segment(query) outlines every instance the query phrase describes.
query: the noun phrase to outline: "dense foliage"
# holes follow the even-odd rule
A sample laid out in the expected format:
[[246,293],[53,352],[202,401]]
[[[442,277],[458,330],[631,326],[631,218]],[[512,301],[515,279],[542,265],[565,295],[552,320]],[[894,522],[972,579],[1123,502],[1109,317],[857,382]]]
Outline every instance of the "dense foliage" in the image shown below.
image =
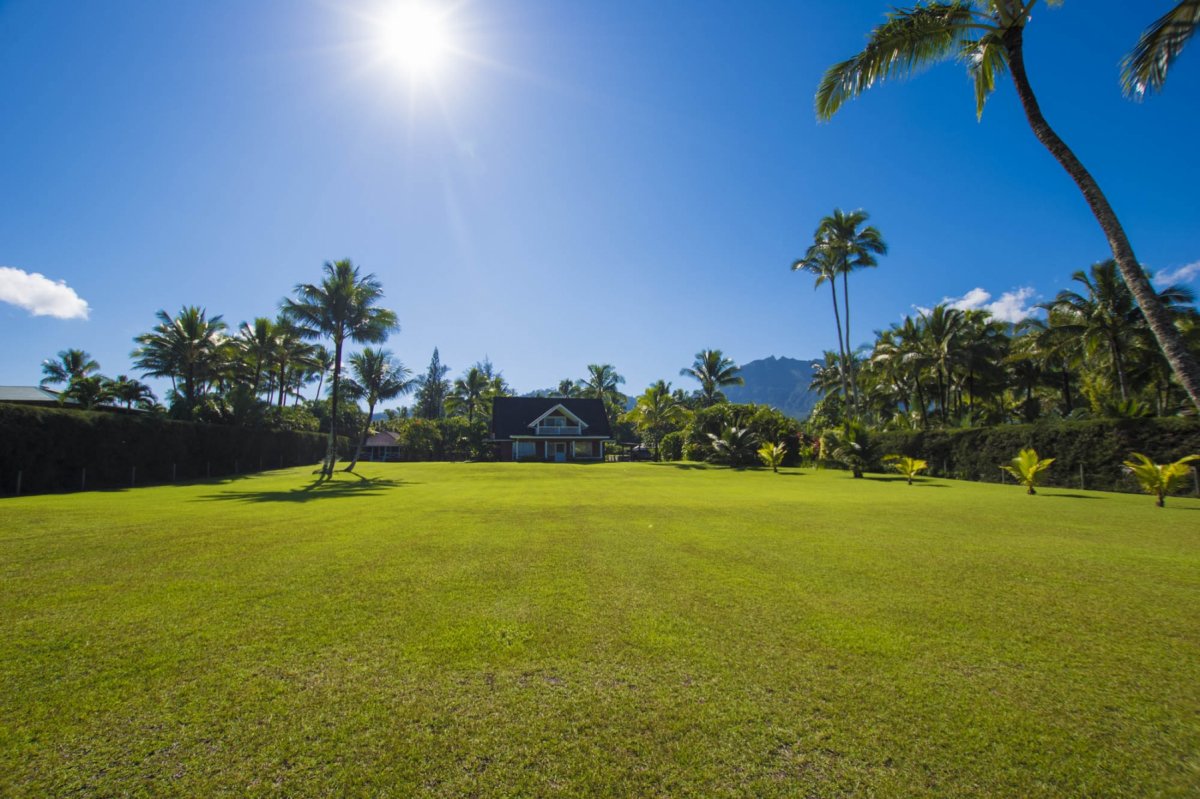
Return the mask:
[[322,436],[312,433],[255,429],[173,420],[151,414],[91,412],[0,404],[0,494],[15,494],[20,471],[21,494],[117,487],[198,479],[319,462],[326,446]]

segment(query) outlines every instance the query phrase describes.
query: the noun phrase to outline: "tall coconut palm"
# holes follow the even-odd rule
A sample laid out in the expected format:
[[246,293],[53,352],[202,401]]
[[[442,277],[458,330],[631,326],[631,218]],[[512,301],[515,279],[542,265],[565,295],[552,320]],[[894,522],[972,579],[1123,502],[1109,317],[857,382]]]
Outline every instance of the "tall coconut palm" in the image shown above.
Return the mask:
[[693,378],[701,384],[701,405],[705,408],[726,400],[721,388],[728,386],[744,386],[744,378],[739,375],[740,367],[731,359],[725,356],[720,349],[706,349],[696,353],[692,367],[680,369],[680,375]]
[[[1120,222],[1097,182],[1045,119],[1029,81],[1023,58],[1023,34],[1037,0],[958,0],[954,2],[933,2],[891,10],[884,23],[872,30],[866,47],[857,55],[830,68],[821,81],[816,96],[817,118],[829,120],[845,102],[885,79],[910,75],[931,63],[956,59],[965,65],[974,83],[977,114],[981,116],[986,100],[994,89],[997,77],[1009,70],[1019,99],[1033,133],[1076,183],[1107,239],[1122,276],[1144,314],[1158,344],[1194,405],[1200,409],[1200,363],[1187,347],[1168,310],[1162,305],[1140,264]],[[1182,45],[1177,39],[1174,46],[1149,48],[1149,62],[1165,66]]]
[[256,317],[253,322],[243,322],[238,332],[237,343],[250,374],[250,389],[255,394],[259,394],[264,372],[268,371],[275,360],[275,352],[277,345],[277,334],[276,323],[268,317]]
[[351,462],[344,471],[352,471],[357,463],[368,436],[375,408],[379,402],[393,399],[411,391],[414,385],[410,370],[394,358],[389,350],[377,350],[367,347],[362,352],[351,355],[349,359],[354,381],[347,381],[348,394],[357,399],[366,399],[368,406],[366,419]]
[[[848,213],[836,208],[833,213],[820,221],[815,236],[816,242],[830,254],[834,271],[841,275],[843,287],[842,296],[845,326],[845,353],[849,356],[854,350],[851,332],[851,321],[848,279],[851,272],[864,268],[872,268],[878,265],[876,255],[886,254],[887,246],[878,229],[873,226],[864,226],[869,217],[868,213],[861,209]],[[847,371],[847,383],[851,391],[850,405],[856,408],[858,404],[856,383],[854,373],[854,359],[847,357],[845,364]]]
[[41,368],[44,376],[40,382],[42,386],[50,384],[68,383],[73,380],[85,377],[99,371],[100,365],[86,352],[79,349],[67,349],[57,353],[56,360],[48,359],[42,362]]
[[615,367],[610,364],[588,364],[588,376],[582,382],[579,396],[598,398],[604,401],[607,414],[614,423],[618,415],[623,411],[626,400],[625,395],[619,390],[618,386],[625,383],[625,378],[616,372]]
[[1170,67],[1181,52],[1184,46],[1200,25],[1200,0],[1185,0],[1152,24],[1139,38],[1134,48],[1122,62],[1121,86],[1127,95],[1140,100],[1149,91],[1161,90]]
[[920,323],[922,347],[926,362],[933,368],[936,382],[938,403],[943,426],[949,423],[948,412],[951,374],[957,355],[957,340],[964,323],[964,316],[962,311],[939,304],[926,314],[922,314]]
[[170,378],[177,400],[182,401],[182,410],[189,415],[195,410],[213,382],[217,380],[223,366],[226,325],[219,314],[209,318],[205,309],[195,306],[184,306],[174,318],[162,309],[156,313],[159,323],[148,333],[137,336],[134,340],[139,345],[131,354],[134,366],[141,370],[144,376]]
[[830,285],[838,344],[837,374],[841,383],[843,396],[848,406],[850,396],[849,377],[846,365],[847,355],[837,296],[836,280],[837,274],[837,261],[833,254],[821,245],[819,241],[814,241],[803,257],[793,262],[792,271],[805,271],[815,276],[814,290],[826,283]]
[[282,313],[299,327],[301,335],[309,339],[330,338],[334,346],[330,427],[327,452],[321,473],[325,477],[332,477],[337,455],[336,431],[340,393],[341,364],[344,345],[347,340],[362,343],[377,343],[385,341],[390,331],[399,328],[395,312],[376,306],[383,295],[382,286],[373,274],[363,275],[348,259],[323,264],[324,279],[318,284],[296,284],[294,291],[296,298],[284,299]]
[[571,379],[564,379],[559,381],[558,386],[553,391],[552,396],[568,398],[580,396],[581,389],[576,381]]

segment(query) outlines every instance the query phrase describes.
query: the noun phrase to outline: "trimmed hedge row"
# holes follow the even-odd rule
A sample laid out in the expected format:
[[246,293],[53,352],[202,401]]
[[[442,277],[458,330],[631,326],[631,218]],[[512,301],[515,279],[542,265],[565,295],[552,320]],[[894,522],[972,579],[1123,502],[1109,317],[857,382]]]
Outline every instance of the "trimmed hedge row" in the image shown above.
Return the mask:
[[21,494],[87,489],[105,489],[197,479],[321,462],[327,445],[327,436],[318,433],[267,430],[171,420],[148,414],[120,414],[0,404],[0,495],[16,494],[19,471]]
[[1055,463],[1044,475],[1045,485],[1115,491],[1137,491],[1136,485],[1120,466],[1132,452],[1142,452],[1158,463],[1170,462],[1191,454],[1200,454],[1200,421],[1182,418],[1068,421],[944,431],[897,431],[873,434],[869,446],[875,469],[884,470],[880,461],[886,455],[895,453],[928,460],[930,475],[1001,483],[1000,464],[1008,463],[1023,447],[1033,446],[1042,458],[1055,457]]

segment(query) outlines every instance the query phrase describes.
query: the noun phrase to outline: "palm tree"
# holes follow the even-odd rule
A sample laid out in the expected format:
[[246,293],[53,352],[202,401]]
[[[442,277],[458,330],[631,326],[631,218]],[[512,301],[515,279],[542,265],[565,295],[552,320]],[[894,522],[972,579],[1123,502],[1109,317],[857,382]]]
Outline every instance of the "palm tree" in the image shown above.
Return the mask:
[[680,369],[680,375],[696,379],[701,385],[701,405],[705,408],[726,400],[720,389],[725,386],[744,385],[744,379],[738,373],[740,369],[733,360],[728,358],[718,349],[706,349],[696,353],[692,367]]
[[625,378],[615,371],[615,367],[610,364],[588,364],[588,377],[582,381],[581,389],[578,396],[602,399],[609,417],[614,420],[621,411],[626,400],[624,395],[619,391],[618,386],[625,383]]
[[837,262],[833,254],[826,248],[822,247],[819,241],[814,241],[803,257],[793,262],[792,271],[805,271],[815,276],[814,290],[827,281],[830,286],[838,340],[838,373],[842,386],[842,393],[848,407],[850,394],[846,364],[846,347],[842,329],[836,286]]
[[1165,507],[1165,496],[1176,490],[1183,482],[1191,470],[1191,463],[1200,461],[1200,455],[1190,455],[1168,464],[1157,464],[1144,454],[1135,452],[1122,464],[1137,481],[1144,492],[1156,496],[1156,507]]
[[111,381],[102,375],[94,374],[73,378],[66,390],[61,393],[59,399],[60,403],[70,401],[80,408],[87,410],[107,403],[112,397],[110,390]]
[[73,380],[89,376],[100,369],[99,364],[85,351],[78,349],[67,349],[57,353],[57,360],[46,360],[42,362],[43,379],[39,382],[43,386],[50,384],[68,383]]
[[183,410],[189,414],[198,407],[200,399],[219,376],[223,366],[226,323],[219,314],[208,319],[206,309],[195,306],[184,306],[174,318],[161,309],[156,313],[159,323],[148,333],[137,336],[134,340],[139,345],[131,354],[134,366],[140,369],[145,376],[170,378],[177,399],[182,401]]
[[[1110,260],[1092,265],[1090,272],[1076,271],[1071,278],[1084,287],[1084,293],[1063,290],[1045,307],[1054,314],[1056,325],[1061,334],[1077,338],[1091,357],[1102,351],[1106,356],[1122,401],[1129,401],[1131,392],[1129,381],[1129,351],[1136,346],[1136,336],[1145,319],[1127,286],[1118,276],[1116,262]],[[1191,292],[1180,286],[1169,286],[1155,296],[1172,317],[1184,312],[1192,300]]]
[[1040,480],[1041,474],[1049,468],[1056,458],[1041,459],[1033,448],[1025,448],[1020,451],[1018,455],[1010,461],[1010,465],[1001,465],[1000,468],[1015,477],[1019,484],[1027,487],[1027,494],[1032,495],[1036,494],[1035,487]]
[[[824,217],[819,223],[815,236],[820,246],[829,251],[834,271],[842,276],[843,288],[842,296],[845,324],[845,352],[849,355],[855,351],[852,342],[848,278],[851,272],[863,268],[872,268],[878,265],[875,255],[886,254],[887,246],[878,230],[873,226],[862,227],[869,217],[869,213],[861,209],[848,213],[835,209],[832,215]],[[847,371],[847,382],[851,390],[850,405],[856,409],[858,404],[853,358],[847,358],[845,363]]]
[[1141,100],[1148,90],[1161,90],[1170,67],[1192,35],[1200,25],[1200,0],[1185,0],[1153,23],[1139,38],[1134,48],[1122,62],[1122,87],[1127,96]]
[[252,323],[244,322],[238,332],[237,343],[247,363],[251,377],[250,388],[254,394],[258,394],[263,374],[275,360],[275,353],[277,345],[277,335],[276,322],[266,317],[256,317]]
[[[957,0],[953,2],[933,2],[892,10],[885,21],[871,32],[867,46],[860,53],[831,67],[820,82],[816,98],[817,118],[829,120],[843,104],[883,79],[907,76],[932,63],[956,58],[966,65],[974,83],[977,112],[980,117],[998,75],[1010,70],[1020,102],[1035,136],[1073,179],[1105,234],[1123,278],[1143,312],[1154,337],[1194,405],[1200,409],[1200,364],[1174,325],[1171,315],[1159,300],[1135,254],[1122,225],[1094,178],[1046,121],[1028,79],[1023,58],[1023,34],[1037,0]],[[1194,28],[1195,9],[1185,35],[1158,37],[1158,44],[1147,44],[1145,57],[1134,61],[1158,66],[1161,74]],[[1179,12],[1184,18],[1195,3],[1187,2]],[[1161,29],[1180,31],[1169,19]],[[1155,73],[1153,67],[1148,74],[1152,84]]]
[[318,379],[318,383],[314,399],[319,399],[325,376],[333,367],[333,354],[323,345],[318,344],[313,347],[308,377],[309,381],[314,374]]
[[365,423],[351,462],[344,471],[352,471],[356,465],[366,441],[376,405],[380,402],[390,400],[409,392],[415,383],[411,378],[411,371],[395,358],[389,350],[375,350],[368,347],[361,352],[351,355],[349,359],[354,381],[347,381],[347,393],[355,399],[367,399],[368,409]]
[[926,314],[922,314],[920,322],[921,344],[925,361],[932,367],[936,379],[937,399],[943,426],[949,423],[948,412],[951,372],[955,364],[957,339],[963,324],[964,316],[962,311],[939,304]]
[[111,398],[124,403],[127,409],[131,409],[135,404],[142,408],[151,407],[156,401],[156,397],[150,387],[140,381],[119,374],[118,377],[107,385],[107,391]]
[[655,460],[660,458],[660,444],[664,435],[679,428],[689,416],[689,412],[680,403],[672,391],[669,383],[659,380],[653,384],[639,397],[635,406],[625,417],[636,426],[644,439],[649,439],[652,446]]
[[484,411],[485,405],[490,396],[494,383],[479,366],[472,366],[463,376],[454,381],[448,402],[456,412],[465,412],[469,424],[473,424],[476,414]]
[[347,259],[323,264],[324,279],[318,284],[296,284],[294,291],[297,298],[284,300],[282,309],[283,315],[296,324],[302,336],[311,339],[327,337],[333,341],[332,403],[327,453],[321,475],[331,479],[337,456],[336,432],[340,391],[341,361],[345,342],[349,340],[360,343],[377,343],[385,340],[389,332],[399,328],[394,311],[375,306],[383,295],[382,286],[373,274],[361,275],[360,270]]
[[581,389],[576,381],[571,379],[562,379],[559,383],[556,389],[552,392],[552,396],[568,398],[580,396]]

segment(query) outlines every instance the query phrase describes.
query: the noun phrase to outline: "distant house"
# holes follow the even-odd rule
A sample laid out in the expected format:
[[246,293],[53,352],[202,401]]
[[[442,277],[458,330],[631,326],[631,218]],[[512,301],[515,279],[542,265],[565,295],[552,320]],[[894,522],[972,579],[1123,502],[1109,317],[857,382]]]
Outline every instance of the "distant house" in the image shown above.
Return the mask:
[[367,438],[363,447],[361,461],[394,461],[400,459],[400,450],[399,435],[391,431],[385,430],[375,433]]
[[61,402],[59,393],[39,386],[0,386],[0,402],[39,406],[61,407],[63,405],[71,406],[77,404],[73,401],[69,400]]
[[491,438],[498,460],[541,460],[554,462],[603,460],[605,444],[614,440],[603,402],[598,399],[558,398],[497,397],[493,400]]

